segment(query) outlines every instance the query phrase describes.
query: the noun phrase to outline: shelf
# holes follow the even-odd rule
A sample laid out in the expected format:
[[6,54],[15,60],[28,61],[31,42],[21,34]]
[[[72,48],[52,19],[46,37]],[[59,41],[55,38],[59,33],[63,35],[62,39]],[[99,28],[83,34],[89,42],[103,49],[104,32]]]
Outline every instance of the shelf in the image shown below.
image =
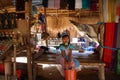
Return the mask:
[[0,32],[13,32],[14,29],[0,29]]

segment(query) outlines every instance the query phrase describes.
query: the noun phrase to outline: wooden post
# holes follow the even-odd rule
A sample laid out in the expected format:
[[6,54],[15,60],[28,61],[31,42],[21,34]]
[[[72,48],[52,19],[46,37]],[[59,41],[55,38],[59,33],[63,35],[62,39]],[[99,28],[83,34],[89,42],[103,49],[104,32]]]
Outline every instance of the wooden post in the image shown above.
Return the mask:
[[[45,31],[47,34],[47,18],[46,11],[46,7],[44,7],[44,11],[45,21]],[[46,45],[48,48],[48,38],[46,41]]]
[[32,61],[31,57],[32,59],[31,53],[30,40],[30,34],[31,36],[30,29],[30,19],[29,21],[30,17],[31,11],[32,0],[29,0],[25,2],[25,16],[27,23],[26,27],[28,27],[28,29],[27,33],[28,31],[27,36],[27,42],[28,40],[27,49],[27,67],[28,71],[27,69],[28,73],[28,80],[32,80],[33,79],[32,76],[33,78],[32,73]]
[[100,80],[105,80],[105,72],[104,65],[99,65],[98,72],[99,70],[99,75],[98,75]]
[[112,22],[111,14],[112,10],[111,7],[112,9],[112,7],[111,3],[112,5],[111,0],[108,0],[108,22]]
[[[99,0],[99,13],[100,21],[103,22],[103,7],[102,4],[103,6],[103,1],[101,0]],[[103,32],[104,28],[103,30],[104,26],[105,25],[101,25],[100,28],[100,42],[102,46],[104,42],[103,43],[104,37],[104,30]],[[103,48],[101,48],[100,51],[100,59],[102,59],[103,53]]]
[[79,9],[79,17],[78,21],[79,23],[80,17],[81,9]]
[[17,52],[16,47],[17,41],[16,34],[13,34],[13,45],[14,51],[14,55],[13,68],[13,76],[16,77],[16,50]]
[[11,73],[12,68],[11,64],[12,66],[11,62],[11,58],[9,57],[8,56],[4,62],[5,75],[5,80],[8,80],[8,76],[11,76],[12,72]]

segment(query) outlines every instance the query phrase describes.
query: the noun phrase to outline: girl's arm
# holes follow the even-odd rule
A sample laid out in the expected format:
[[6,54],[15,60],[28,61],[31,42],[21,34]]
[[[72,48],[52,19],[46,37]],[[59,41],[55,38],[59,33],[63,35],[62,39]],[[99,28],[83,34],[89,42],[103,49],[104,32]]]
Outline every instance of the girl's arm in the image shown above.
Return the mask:
[[65,50],[62,50],[61,53],[62,53],[62,57],[65,58],[66,54],[65,55]]
[[68,55],[69,57],[68,61],[71,62],[72,58],[72,49],[69,49]]

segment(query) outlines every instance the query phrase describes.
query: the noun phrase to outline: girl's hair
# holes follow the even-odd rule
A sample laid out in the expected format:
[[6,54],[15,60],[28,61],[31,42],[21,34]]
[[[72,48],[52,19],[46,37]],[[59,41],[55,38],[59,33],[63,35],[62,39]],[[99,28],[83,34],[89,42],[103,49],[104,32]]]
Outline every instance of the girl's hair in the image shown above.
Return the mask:
[[67,37],[69,37],[69,35],[65,32],[63,33],[62,34],[62,38]]
[[69,34],[65,33],[62,34],[62,40],[64,37],[68,37],[69,38],[69,42],[68,42],[70,45],[70,38]]

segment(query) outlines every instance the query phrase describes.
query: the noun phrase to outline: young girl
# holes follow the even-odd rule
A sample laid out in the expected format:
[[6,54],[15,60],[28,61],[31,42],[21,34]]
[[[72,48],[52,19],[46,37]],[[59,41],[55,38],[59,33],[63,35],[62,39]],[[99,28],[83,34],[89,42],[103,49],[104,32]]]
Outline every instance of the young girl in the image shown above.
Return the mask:
[[62,57],[60,61],[60,64],[62,64],[62,67],[65,69],[70,69],[75,68],[75,65],[73,61],[72,53],[72,49],[74,49],[74,47],[71,43],[70,45],[70,39],[68,34],[67,33],[63,33],[62,36],[62,44],[60,44],[59,49],[60,47]]

